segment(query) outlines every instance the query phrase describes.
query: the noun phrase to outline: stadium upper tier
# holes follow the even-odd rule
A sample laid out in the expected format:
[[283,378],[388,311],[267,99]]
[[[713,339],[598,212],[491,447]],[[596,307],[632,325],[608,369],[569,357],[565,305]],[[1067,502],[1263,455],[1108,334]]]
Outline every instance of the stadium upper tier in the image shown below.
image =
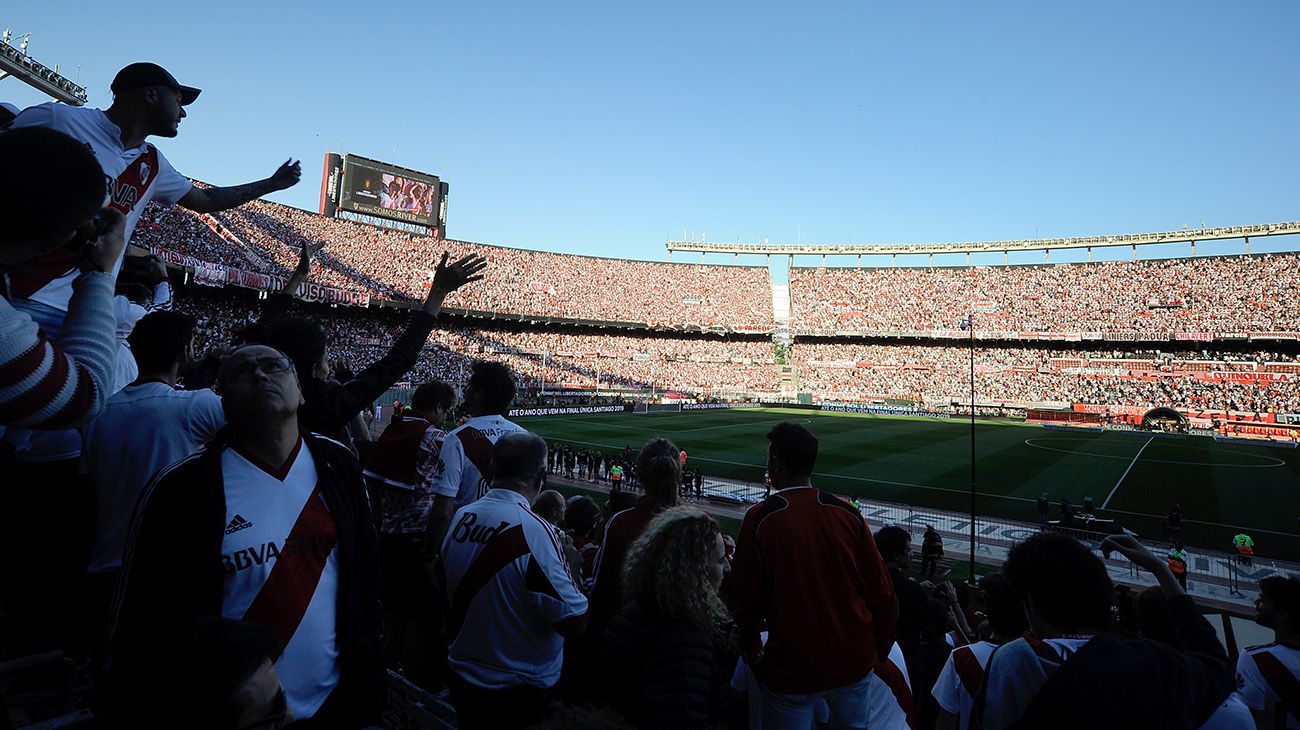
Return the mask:
[[[1291,296],[1300,282],[1300,255],[1287,253],[1079,264],[917,268],[794,268],[790,270],[791,328],[797,334],[822,335],[855,334],[920,337],[966,337],[957,326],[972,310],[977,335],[986,338],[1048,338],[1070,340],[1203,340],[1296,335],[1300,330],[1300,313]],[[180,209],[150,211],[134,237],[137,244],[174,251],[204,262],[285,277],[303,240],[327,243],[311,278],[316,283],[387,300],[406,301],[422,299],[432,267],[445,249],[455,258],[472,252],[484,255],[490,263],[489,276],[454,295],[448,307],[495,316],[580,320],[670,329],[707,329],[759,333],[774,330],[771,281],[766,268],[646,262],[532,251],[457,241],[438,241],[411,233],[310,213],[262,200],[203,220]]]
[[1300,281],[1300,255],[1281,254],[1075,264],[958,268],[795,268],[790,271],[793,329],[802,334],[863,333],[877,335],[964,337],[958,323],[973,311],[975,331],[982,336],[1009,338],[1055,335],[1060,339],[1161,340],[1235,338],[1251,334],[1292,334],[1300,331],[1300,311],[1293,296]]
[[737,331],[769,332],[774,328],[770,281],[767,268],[642,262],[531,251],[458,241],[436,241],[429,237],[311,213],[263,200],[212,216],[213,227],[180,210],[151,211],[133,243],[164,248],[204,261],[282,276],[293,266],[302,241],[325,242],[312,281],[389,300],[423,299],[431,272],[444,250],[456,258],[473,252],[485,256],[489,262],[488,277],[458,292],[448,304],[452,308],[495,314],[634,324],[677,329],[727,329]]

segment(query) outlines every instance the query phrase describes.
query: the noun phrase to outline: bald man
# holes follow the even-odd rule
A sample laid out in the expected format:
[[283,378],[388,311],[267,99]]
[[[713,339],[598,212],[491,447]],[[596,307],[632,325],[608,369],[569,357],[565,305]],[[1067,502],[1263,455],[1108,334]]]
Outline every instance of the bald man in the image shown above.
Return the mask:
[[491,463],[492,480],[487,494],[456,511],[441,548],[445,592],[451,608],[446,628],[451,641],[448,652],[449,684],[461,729],[524,727],[539,721],[560,677],[565,637],[579,636],[586,626],[587,601],[573,579],[556,529],[532,510],[546,475],[546,443],[537,435],[522,431],[503,435],[494,446]]
[[543,490],[532,505],[532,511],[555,527],[559,527],[563,519],[566,506],[565,499],[560,492],[553,490]]
[[117,667],[111,654],[108,667],[127,687],[134,685],[130,660],[164,639],[170,630],[182,629],[205,617],[236,618],[269,626],[285,648],[275,665],[284,687],[288,708],[296,719],[315,719],[327,726],[379,725],[385,677],[380,639],[380,571],[378,547],[358,463],[346,447],[325,437],[299,432],[297,414],[303,400],[295,369],[283,352],[255,344],[237,350],[224,362],[217,380],[227,424],[204,450],[161,471],[147,490],[127,547],[113,638]]

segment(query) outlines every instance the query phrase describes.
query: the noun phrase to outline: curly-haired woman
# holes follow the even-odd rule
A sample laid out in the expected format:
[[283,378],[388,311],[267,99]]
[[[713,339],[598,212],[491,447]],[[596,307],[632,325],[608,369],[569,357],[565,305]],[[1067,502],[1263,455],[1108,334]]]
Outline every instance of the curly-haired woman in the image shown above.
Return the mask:
[[673,507],[657,515],[629,551],[623,573],[626,603],[606,628],[602,643],[603,677],[608,678],[607,694],[631,722],[642,728],[714,728],[726,725],[727,683],[735,655],[731,618],[718,595],[718,587],[729,568],[720,529],[712,517],[694,508]]

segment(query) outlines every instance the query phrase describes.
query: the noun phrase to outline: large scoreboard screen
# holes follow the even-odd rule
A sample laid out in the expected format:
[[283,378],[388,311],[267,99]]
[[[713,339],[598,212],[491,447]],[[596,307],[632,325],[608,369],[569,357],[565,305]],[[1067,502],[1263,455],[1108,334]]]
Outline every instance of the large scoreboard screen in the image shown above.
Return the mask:
[[353,155],[326,155],[326,178],[323,182],[322,199],[322,213],[328,213],[329,203],[333,203],[340,210],[354,212],[428,227],[435,237],[445,236],[446,198],[447,184],[441,181],[437,176]]

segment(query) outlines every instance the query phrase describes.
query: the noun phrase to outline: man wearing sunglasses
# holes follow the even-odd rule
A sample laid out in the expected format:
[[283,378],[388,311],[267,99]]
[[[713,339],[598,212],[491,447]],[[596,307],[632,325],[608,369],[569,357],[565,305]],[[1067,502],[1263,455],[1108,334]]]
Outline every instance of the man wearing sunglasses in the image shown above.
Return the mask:
[[109,665],[113,688],[139,685],[128,659],[200,617],[217,616],[255,622],[270,627],[286,648],[275,666],[284,686],[289,711],[298,719],[315,718],[330,726],[378,725],[383,693],[384,672],[380,639],[380,571],[377,542],[358,463],[344,445],[298,429],[297,413],[303,399],[293,364],[279,351],[257,344],[238,348],[224,363],[217,381],[228,426],[203,451],[160,472],[143,497],[127,547]]

